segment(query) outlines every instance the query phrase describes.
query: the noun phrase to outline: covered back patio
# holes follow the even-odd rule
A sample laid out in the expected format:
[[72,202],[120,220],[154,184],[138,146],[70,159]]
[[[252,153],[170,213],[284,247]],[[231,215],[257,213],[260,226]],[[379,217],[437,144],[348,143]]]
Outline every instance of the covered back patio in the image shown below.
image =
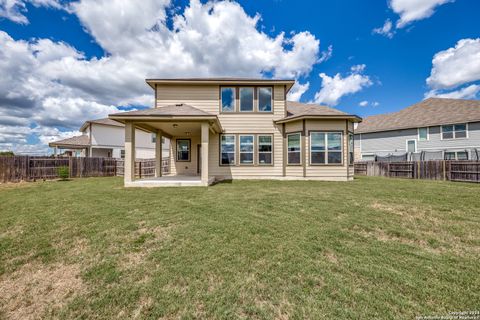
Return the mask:
[[[178,104],[157,108],[112,114],[110,118],[125,124],[125,158],[124,179],[125,187],[160,187],[183,186],[207,186],[213,182],[214,178],[209,176],[208,164],[209,146],[209,135],[221,133],[222,129],[217,116],[185,104]],[[135,179],[135,128],[140,128],[155,134],[155,177],[139,179]],[[161,168],[162,160],[162,137],[170,139],[170,169],[168,175],[163,175]]]

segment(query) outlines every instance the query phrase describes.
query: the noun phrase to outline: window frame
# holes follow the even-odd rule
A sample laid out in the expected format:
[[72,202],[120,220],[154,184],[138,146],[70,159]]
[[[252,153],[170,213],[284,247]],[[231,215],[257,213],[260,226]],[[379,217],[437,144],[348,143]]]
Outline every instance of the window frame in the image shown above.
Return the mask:
[[[296,131],[298,132],[291,132],[286,134],[286,145],[287,155],[286,153],[287,161],[287,166],[302,166],[303,164],[302,158],[303,153],[302,148],[302,132],[300,131]],[[293,136],[291,135],[298,135],[300,136],[299,143],[299,162],[297,163],[290,163],[289,160],[289,156],[288,158],[289,153],[295,152],[297,151],[289,151],[288,148],[288,142],[289,136]]]
[[407,153],[410,152],[412,152],[408,150],[408,144],[410,141],[414,141],[415,143],[415,147],[413,153],[417,153],[418,152],[417,149],[418,151],[417,146],[417,139],[407,139],[406,142],[406,149],[405,149]]
[[[238,89],[238,112],[243,113],[254,113],[256,112],[255,107],[256,109],[255,96],[255,91],[256,93],[255,87],[251,86],[239,86]],[[241,107],[242,107],[241,100],[241,90],[243,89],[252,89],[252,110],[242,110]]]
[[[256,162],[255,161],[256,146],[255,141],[255,134],[238,134],[238,164],[241,166],[254,166]],[[252,152],[242,152],[241,149],[241,144],[242,146],[241,139],[243,137],[252,137]],[[245,154],[252,154],[252,163],[242,163],[241,157],[242,153]]]
[[[354,150],[355,152],[355,146],[354,133],[349,131],[348,134],[348,142],[347,140],[348,146],[348,157],[347,162],[348,160],[348,165],[353,166],[355,162],[355,155]],[[350,150],[350,139],[351,137],[352,145],[352,150]],[[350,157],[350,152],[353,155],[351,156]]]
[[[219,166],[223,166],[227,167],[236,166],[237,164],[237,134],[220,134],[219,139]],[[225,164],[222,163],[222,137],[224,136],[233,136],[234,138],[233,147],[234,145],[234,152],[233,150],[234,159],[233,163]],[[227,153],[231,153],[233,152],[229,152]]]
[[[272,134],[257,134],[256,136],[257,144],[256,148],[257,160],[257,165],[260,166],[273,166],[274,164],[274,135]],[[271,151],[269,152],[261,152],[259,151],[260,145],[260,137],[264,137],[262,136],[267,136],[271,138]],[[271,155],[271,163],[260,163],[260,153],[266,154],[270,153]]]
[[[429,134],[430,128],[428,127],[421,127],[417,128],[417,135],[418,141],[429,141],[430,136],[429,138],[430,132]],[[422,139],[420,135],[420,130],[422,129],[426,129],[427,134],[426,139]]]
[[[469,133],[468,123],[458,123],[454,124],[449,124],[441,125],[440,128],[441,140],[453,140],[468,139],[469,137]],[[446,127],[447,126],[452,126],[453,128],[453,132],[452,130],[453,136],[452,138],[444,138],[443,133],[444,135],[444,127]],[[465,132],[465,137],[460,137],[458,138],[456,137],[457,131],[455,128],[457,125],[465,125],[465,130],[459,130],[458,132]]]
[[[176,145],[175,156],[176,162],[191,162],[191,152],[192,154],[191,145],[191,139],[189,138],[179,138],[174,140],[176,140],[176,142],[175,147]],[[178,154],[179,152],[178,145],[179,141],[188,141],[188,160],[179,160]]]
[[[220,86],[219,96],[220,104],[220,113],[225,113],[227,114],[232,113],[236,113],[237,111],[237,88],[239,87],[231,86]],[[222,89],[233,89],[233,110],[231,111],[224,111],[223,108]]]
[[[273,87],[271,86],[257,86],[255,92],[256,90],[256,112],[263,114],[273,113],[274,101],[273,97],[274,91]],[[261,111],[260,108],[260,89],[270,89],[271,95],[270,103],[271,107],[271,110],[269,111]],[[255,100],[255,94],[254,96],[254,102]]]
[[[312,166],[344,166],[345,162],[344,155],[344,138],[345,134],[344,131],[334,130],[310,130],[308,133],[309,141],[308,146],[309,144],[309,165]],[[325,152],[325,162],[323,163],[312,163],[312,133],[324,133],[325,135]],[[340,133],[341,137],[341,144],[340,142],[341,150],[341,162],[339,163],[328,163],[328,133]],[[333,152],[337,152],[339,151],[335,151]]]

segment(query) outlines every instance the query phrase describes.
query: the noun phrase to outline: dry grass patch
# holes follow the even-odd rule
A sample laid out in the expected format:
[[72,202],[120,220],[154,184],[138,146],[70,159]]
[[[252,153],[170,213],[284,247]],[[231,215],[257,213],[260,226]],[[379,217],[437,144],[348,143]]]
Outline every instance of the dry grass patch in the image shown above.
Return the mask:
[[85,287],[80,277],[80,269],[78,265],[66,265],[62,264],[48,265],[44,265],[36,263],[31,263],[23,266],[12,274],[8,275],[4,275],[0,278],[1,306],[3,312],[8,319],[41,319],[47,314],[59,309],[63,306],[75,296],[84,291]]

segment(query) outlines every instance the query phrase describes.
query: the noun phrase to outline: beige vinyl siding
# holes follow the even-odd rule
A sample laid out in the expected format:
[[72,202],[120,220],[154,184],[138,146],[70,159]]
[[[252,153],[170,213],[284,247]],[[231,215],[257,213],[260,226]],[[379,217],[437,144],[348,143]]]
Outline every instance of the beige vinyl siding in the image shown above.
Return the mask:
[[175,104],[184,103],[213,114],[218,114],[219,110],[219,85],[157,85],[157,97],[156,106],[158,107]]
[[[306,137],[307,141],[306,145],[307,157],[307,166],[306,171],[308,177],[343,178],[347,179],[348,169],[347,161],[348,157],[347,150],[348,146],[348,142],[346,128],[346,120],[306,120]],[[310,141],[309,132],[310,130],[319,131],[335,131],[342,132],[343,155],[343,165],[310,165]]]
[[[236,159],[237,165],[233,166],[220,166],[220,136],[217,134],[210,134],[209,159],[209,175],[221,178],[256,178],[281,177],[283,173],[283,149],[282,126],[274,124],[274,121],[284,117],[285,108],[284,91],[284,86],[274,86],[273,95],[273,113],[222,113],[217,115],[219,119],[225,134],[233,134],[237,135],[236,144]],[[238,134],[269,134],[273,135],[273,165],[239,165],[239,147]],[[254,150],[255,163],[257,161],[257,139],[255,139]],[[216,106],[217,113],[218,113],[220,103],[217,99]],[[216,86],[217,96],[219,88]]]

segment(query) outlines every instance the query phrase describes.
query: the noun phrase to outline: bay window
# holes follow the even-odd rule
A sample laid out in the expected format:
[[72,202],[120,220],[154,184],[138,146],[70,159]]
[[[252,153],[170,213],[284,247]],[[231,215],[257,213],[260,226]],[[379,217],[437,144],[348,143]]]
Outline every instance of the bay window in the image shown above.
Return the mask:
[[272,88],[270,87],[259,87],[258,90],[258,111],[261,112],[271,112],[272,110]]
[[220,161],[221,165],[234,165],[235,163],[235,155],[236,151],[235,144],[235,135],[222,135],[221,138],[221,159]]
[[343,147],[342,146],[342,132],[310,132],[310,164],[341,164],[342,162]]
[[301,134],[299,133],[295,133],[291,134],[287,134],[287,151],[288,152],[287,161],[288,164],[301,164]]
[[254,89],[249,87],[242,87],[239,89],[240,103],[240,111],[243,112],[253,112],[254,100]]
[[272,161],[273,155],[273,137],[270,135],[259,135],[257,144],[258,146],[258,164],[261,165],[268,165],[273,163],[273,159]]
[[239,137],[240,149],[240,164],[248,164],[253,165],[254,161],[254,136],[252,135],[240,135]]
[[352,165],[354,164],[354,135],[351,133],[349,133],[348,136],[349,140],[349,144],[348,148],[349,148],[348,152],[349,156],[349,164]]
[[234,112],[235,110],[235,88],[231,87],[225,87],[221,88],[221,111],[224,112]]

